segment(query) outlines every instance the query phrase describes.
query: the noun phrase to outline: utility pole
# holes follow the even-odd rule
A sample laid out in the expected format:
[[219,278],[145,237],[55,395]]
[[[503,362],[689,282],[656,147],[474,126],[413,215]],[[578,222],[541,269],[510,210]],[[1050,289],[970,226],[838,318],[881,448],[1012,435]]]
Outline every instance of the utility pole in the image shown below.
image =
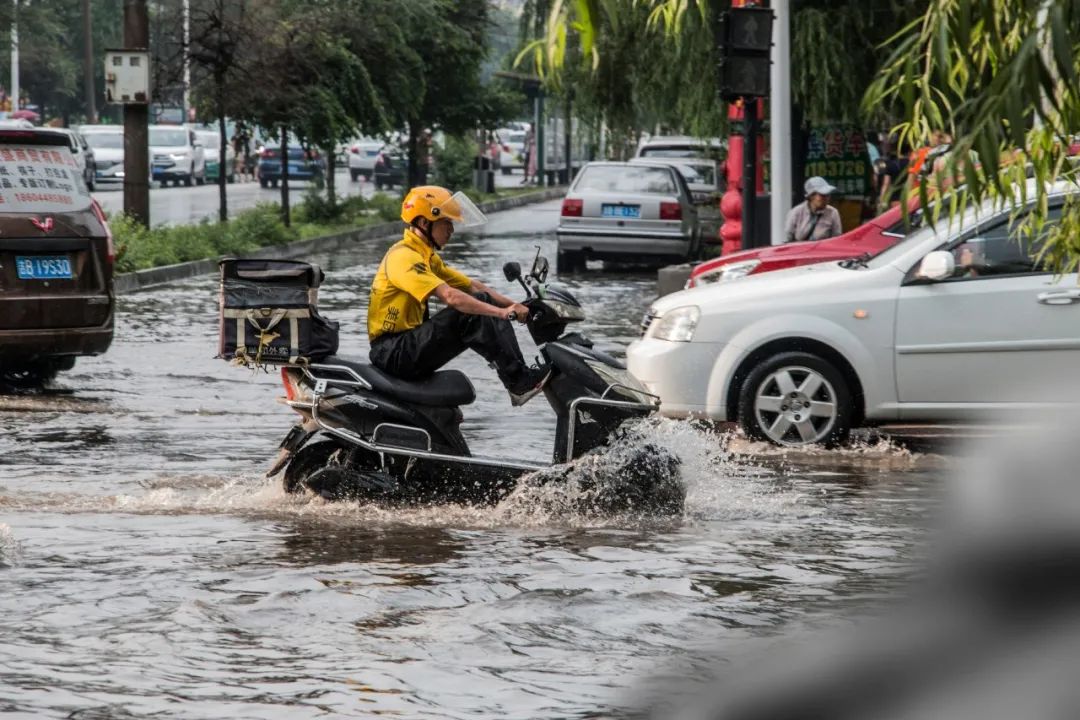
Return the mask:
[[790,54],[790,0],[772,0],[770,6],[776,14],[773,36],[772,61],[770,72],[771,95],[769,104],[770,120],[770,192],[771,198],[770,227],[771,241],[776,242],[783,240],[782,229],[792,204],[791,115]]
[[545,121],[544,112],[544,90],[542,84],[538,90],[535,103],[534,135],[536,144],[536,163],[538,182],[538,186],[542,187],[546,186],[545,165],[545,158],[546,154],[544,126]]
[[[190,93],[191,80],[190,77],[190,0],[183,0],[183,97],[182,124],[189,123]],[[224,151],[223,150],[221,156],[222,162],[224,157]]]
[[89,124],[94,124],[98,122],[96,106],[96,94],[94,84],[94,56],[90,0],[82,0],[82,5],[84,44],[84,87],[87,106],[87,119]]
[[13,0],[13,8],[14,10],[11,31],[11,98],[12,112],[19,110],[19,98],[20,94],[19,79],[19,51],[18,28],[18,12],[19,0]]
[[[148,137],[149,96],[146,103],[124,104],[124,173],[124,213],[148,228],[150,221],[149,198],[149,167],[150,163]],[[124,0],[124,44],[127,49],[149,51],[149,29],[147,0]]]
[[743,149],[742,200],[742,249],[746,250],[755,246],[756,214],[757,139],[758,135],[758,98],[746,96],[743,100]]

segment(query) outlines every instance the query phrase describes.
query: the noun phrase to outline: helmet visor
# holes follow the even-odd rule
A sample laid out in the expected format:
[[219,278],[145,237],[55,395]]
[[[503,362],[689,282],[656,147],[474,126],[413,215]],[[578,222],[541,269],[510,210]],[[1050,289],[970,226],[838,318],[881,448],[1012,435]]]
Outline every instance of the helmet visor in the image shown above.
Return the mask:
[[438,209],[436,215],[440,218],[448,219],[452,221],[456,229],[475,227],[486,223],[487,219],[483,212],[477,207],[469,197],[459,190],[445,201],[433,207]]

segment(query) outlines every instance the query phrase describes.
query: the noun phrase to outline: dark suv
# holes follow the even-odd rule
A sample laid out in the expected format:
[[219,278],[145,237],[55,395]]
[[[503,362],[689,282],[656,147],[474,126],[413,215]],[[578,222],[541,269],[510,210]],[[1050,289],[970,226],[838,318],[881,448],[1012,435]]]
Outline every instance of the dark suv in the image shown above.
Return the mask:
[[71,369],[77,356],[101,354],[110,346],[114,334],[113,242],[103,214],[90,196],[65,136],[41,130],[0,129],[0,380],[11,382],[51,380],[60,370]]

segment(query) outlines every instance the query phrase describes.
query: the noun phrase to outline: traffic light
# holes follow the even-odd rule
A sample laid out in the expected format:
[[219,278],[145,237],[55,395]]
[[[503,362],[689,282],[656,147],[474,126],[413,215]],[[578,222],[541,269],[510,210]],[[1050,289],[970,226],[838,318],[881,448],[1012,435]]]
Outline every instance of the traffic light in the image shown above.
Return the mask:
[[716,40],[718,59],[719,90],[722,99],[729,102],[748,97],[767,97],[769,93],[770,53],[772,42],[773,11],[767,8],[751,7],[738,7],[720,13],[716,27]]

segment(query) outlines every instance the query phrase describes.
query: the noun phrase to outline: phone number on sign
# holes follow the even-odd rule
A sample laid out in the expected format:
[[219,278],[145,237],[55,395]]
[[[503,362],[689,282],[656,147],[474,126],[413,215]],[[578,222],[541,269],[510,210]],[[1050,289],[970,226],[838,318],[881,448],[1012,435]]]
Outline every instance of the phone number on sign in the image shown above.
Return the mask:
[[68,205],[72,205],[74,202],[70,196],[50,193],[20,193],[14,193],[14,198],[20,202],[51,202]]

